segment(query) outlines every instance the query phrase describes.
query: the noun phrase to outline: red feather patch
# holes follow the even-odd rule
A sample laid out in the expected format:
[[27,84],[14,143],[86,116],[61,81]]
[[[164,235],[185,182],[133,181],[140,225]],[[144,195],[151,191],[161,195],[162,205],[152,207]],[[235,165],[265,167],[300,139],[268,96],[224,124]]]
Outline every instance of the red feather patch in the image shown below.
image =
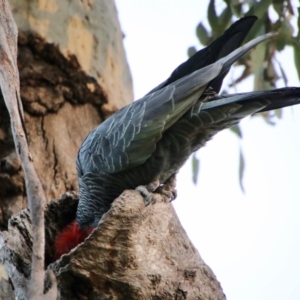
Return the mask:
[[77,224],[76,221],[75,221],[70,224],[60,233],[58,235],[55,239],[55,258],[58,259],[64,254],[68,253],[72,249],[85,240],[93,230],[94,228],[92,227],[86,230],[81,229]]

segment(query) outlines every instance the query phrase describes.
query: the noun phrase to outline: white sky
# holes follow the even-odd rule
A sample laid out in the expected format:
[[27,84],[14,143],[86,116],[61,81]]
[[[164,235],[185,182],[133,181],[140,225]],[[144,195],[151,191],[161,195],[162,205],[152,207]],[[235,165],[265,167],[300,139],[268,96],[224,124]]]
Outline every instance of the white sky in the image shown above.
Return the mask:
[[[191,179],[191,161],[186,162],[178,177],[178,198],[173,202],[182,223],[189,236],[205,261],[213,270],[221,284],[228,300],[263,300],[267,299],[278,300],[300,300],[300,217],[300,192],[299,188],[300,162],[300,106],[284,109],[284,118],[274,127],[268,125],[260,118],[247,118],[242,123],[243,139],[239,141],[231,131],[222,131],[197,154],[201,161],[201,168],[198,186],[194,186]],[[116,0],[120,21],[125,36],[124,43],[134,82],[134,91],[137,99],[168,77],[175,67],[187,59],[187,48],[193,45],[200,47],[194,31],[198,23],[206,18],[207,0]],[[289,74],[289,86],[298,86],[299,82],[293,64],[293,52],[289,49],[279,56]],[[246,166],[244,183],[246,194],[241,193],[238,183],[238,168],[239,146],[244,150]],[[251,90],[252,83],[243,84],[244,91]]]

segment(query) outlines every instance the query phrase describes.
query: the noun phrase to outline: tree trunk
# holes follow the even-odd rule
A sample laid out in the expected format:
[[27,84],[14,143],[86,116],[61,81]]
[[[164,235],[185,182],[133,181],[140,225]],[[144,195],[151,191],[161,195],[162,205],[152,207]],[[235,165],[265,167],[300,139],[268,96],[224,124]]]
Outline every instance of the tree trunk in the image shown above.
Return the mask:
[[[19,50],[18,61],[21,84],[21,95],[24,108],[28,140],[35,167],[48,200],[57,198],[66,191],[77,190],[77,177],[75,167],[75,161],[78,149],[86,135],[110,114],[132,101],[132,87],[131,78],[122,43],[122,35],[114,2],[105,0],[97,1],[73,1],[35,0],[31,1],[19,0],[10,0],[12,10],[19,29]],[[22,172],[15,150],[10,128],[9,117],[2,98],[0,104],[0,180],[1,184],[0,195],[0,226],[5,229],[9,216],[26,206],[26,194]]]
[[[122,43],[122,36],[113,0],[58,1],[52,0],[11,0],[12,11],[19,28],[19,48],[18,63],[20,75],[22,101],[24,108],[28,141],[36,170],[41,181],[48,201],[59,197],[67,191],[77,190],[77,177],[75,167],[76,154],[85,136],[108,116],[132,100],[131,79]],[[54,256],[54,237],[74,219],[78,201],[76,194],[72,193],[65,194],[60,200],[50,202],[45,213],[46,231],[45,265],[57,275],[60,299],[225,299],[225,295],[211,270],[205,264],[183,230],[171,204],[165,202],[162,196],[157,196],[157,203],[145,208],[141,197],[136,191],[125,191],[113,204],[111,209],[101,220],[98,227],[84,243],[56,262]],[[29,209],[16,213],[27,205],[23,174],[16,154],[10,127],[10,121],[4,102],[0,98],[0,208],[0,226],[6,230],[9,217],[8,230],[0,233],[0,258],[6,268],[17,299],[25,299],[25,288],[28,284],[31,269],[32,233]],[[1,295],[6,299],[13,299],[13,292],[3,274],[0,284]],[[50,288],[46,279],[45,289]]]
[[[110,210],[104,215],[99,224],[85,242],[57,261],[54,261],[53,243],[57,233],[74,219],[78,201],[77,195],[72,193],[66,194],[58,201],[50,202],[45,214],[46,230],[46,249],[45,253],[48,269],[52,269],[57,277],[60,299],[118,299],[122,300],[137,299],[151,299],[162,300],[175,299],[222,300],[226,299],[219,283],[211,270],[204,262],[184,231],[171,204],[159,195],[155,195],[157,203],[145,207],[143,199],[137,191],[126,191],[114,201]],[[0,239],[1,248],[0,256],[5,257],[4,264],[14,285],[16,295],[20,300],[25,293],[24,287],[30,273],[31,249],[31,223],[27,208],[10,220],[8,231],[1,234]],[[50,288],[46,281],[45,286]]]

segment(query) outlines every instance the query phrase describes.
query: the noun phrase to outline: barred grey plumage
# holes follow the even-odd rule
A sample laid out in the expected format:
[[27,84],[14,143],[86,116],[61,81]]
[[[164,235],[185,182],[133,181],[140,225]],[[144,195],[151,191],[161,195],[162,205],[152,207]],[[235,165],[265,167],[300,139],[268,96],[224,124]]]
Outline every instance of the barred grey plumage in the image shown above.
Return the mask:
[[177,172],[191,154],[202,146],[216,133],[237,123],[244,117],[250,114],[300,103],[300,88],[288,88],[266,91],[222,96],[218,96],[222,81],[233,63],[257,44],[273,36],[269,34],[256,38],[244,46],[237,49],[255,21],[257,17],[246,17],[237,22],[209,47],[197,53],[185,63],[179,66],[166,81],[154,89],[144,97],[121,109],[93,130],[85,139],[78,153],[77,162],[77,169],[79,181],[80,196],[76,219],[78,225],[82,228],[95,227],[102,216],[110,207],[112,201],[126,189],[133,189],[141,185],[147,185],[154,182],[164,184]]

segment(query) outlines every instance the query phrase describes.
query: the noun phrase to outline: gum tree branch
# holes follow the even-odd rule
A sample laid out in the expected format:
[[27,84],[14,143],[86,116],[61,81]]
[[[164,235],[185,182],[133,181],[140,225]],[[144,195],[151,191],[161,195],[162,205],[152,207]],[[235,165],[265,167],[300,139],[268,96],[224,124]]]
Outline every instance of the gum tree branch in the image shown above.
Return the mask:
[[[43,294],[45,273],[44,268],[44,250],[45,246],[44,211],[46,203],[44,192],[35,170],[29,150],[27,141],[23,110],[20,95],[20,90],[19,75],[17,65],[17,42],[18,30],[11,13],[9,5],[7,0],[0,0],[0,84],[4,100],[10,116],[11,125],[15,146],[21,162],[24,173],[28,200],[31,217],[33,236],[33,242],[32,263],[31,278],[27,294],[27,298],[32,299],[45,299]],[[52,284],[51,292],[48,297],[52,294],[51,298],[55,299],[56,285]]]

